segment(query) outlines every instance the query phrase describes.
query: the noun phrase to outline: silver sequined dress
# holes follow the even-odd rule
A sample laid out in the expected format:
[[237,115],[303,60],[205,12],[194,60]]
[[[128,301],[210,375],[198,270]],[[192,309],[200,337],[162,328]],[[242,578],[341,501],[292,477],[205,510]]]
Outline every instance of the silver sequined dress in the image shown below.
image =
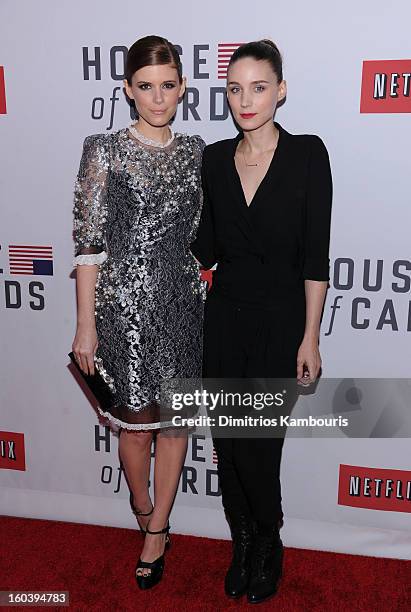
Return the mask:
[[126,128],[114,133],[86,137],[75,188],[74,221],[75,265],[99,263],[96,287],[95,311],[98,340],[96,367],[112,390],[112,406],[101,413],[118,426],[134,430],[162,428],[165,423],[159,408],[161,380],[178,377],[189,378],[201,376],[202,326],[206,284],[200,277],[199,267],[189,250],[197,229],[202,202],[200,170],[202,151],[205,145],[201,137],[177,134],[171,144],[162,150],[138,142]]

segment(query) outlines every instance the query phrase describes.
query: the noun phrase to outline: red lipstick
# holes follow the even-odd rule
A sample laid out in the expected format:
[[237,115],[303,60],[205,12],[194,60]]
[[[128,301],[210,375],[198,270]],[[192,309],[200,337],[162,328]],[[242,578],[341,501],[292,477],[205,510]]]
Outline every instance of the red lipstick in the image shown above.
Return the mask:
[[254,117],[257,114],[255,113],[242,113],[240,114],[241,118],[245,119],[249,119]]

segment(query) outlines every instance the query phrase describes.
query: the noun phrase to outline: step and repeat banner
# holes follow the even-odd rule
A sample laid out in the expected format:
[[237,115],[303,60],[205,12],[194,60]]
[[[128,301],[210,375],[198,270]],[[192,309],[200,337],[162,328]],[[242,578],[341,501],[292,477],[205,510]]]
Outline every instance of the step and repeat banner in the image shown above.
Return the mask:
[[[401,435],[401,419],[391,420],[390,403],[401,397],[407,409],[411,392],[409,377],[411,325],[410,173],[411,51],[409,36],[411,5],[405,1],[389,5],[368,0],[332,5],[325,1],[275,3],[266,0],[254,2],[251,13],[232,0],[221,3],[159,2],[156,7],[127,0],[120,2],[65,0],[2,0],[0,7],[0,156],[1,217],[0,234],[1,383],[0,458],[1,512],[5,514],[128,527],[136,526],[128,505],[127,485],[119,464],[117,434],[97,417],[94,402],[67,366],[75,329],[75,280],[72,267],[72,208],[73,190],[84,138],[90,134],[112,132],[130,124],[130,110],[123,91],[124,62],[127,50],[136,39],[151,33],[165,36],[178,46],[188,84],[187,94],[179,107],[174,127],[178,131],[201,135],[208,143],[236,135],[224,95],[227,57],[240,43],[261,38],[274,39],[283,53],[288,92],[286,103],[277,112],[276,119],[288,132],[319,134],[329,150],[334,180],[330,283],[321,329],[322,376],[335,379],[340,411],[367,413],[369,426],[363,427],[361,437],[349,437],[343,429],[334,438],[289,436],[285,442],[281,475],[285,522],[282,532],[287,546],[291,546],[411,559],[411,452],[409,439]],[[174,531],[214,537],[229,537],[222,510],[215,455],[210,437],[192,436],[171,521]],[[362,390],[356,379],[378,378],[385,404],[376,408],[374,395]],[[323,414],[329,412],[327,394],[311,396]],[[350,380],[343,394],[338,379]]]

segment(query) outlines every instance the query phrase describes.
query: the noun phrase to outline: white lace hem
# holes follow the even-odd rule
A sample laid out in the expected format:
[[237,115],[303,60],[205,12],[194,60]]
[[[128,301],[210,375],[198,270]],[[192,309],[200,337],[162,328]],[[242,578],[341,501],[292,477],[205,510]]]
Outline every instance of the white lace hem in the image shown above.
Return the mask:
[[79,265],[99,265],[103,263],[107,258],[107,254],[105,250],[101,252],[96,254],[89,254],[79,255],[74,258],[73,263],[74,266]]
[[177,427],[171,421],[165,422],[146,423],[140,424],[133,424],[121,421],[112,415],[108,412],[102,410],[98,404],[97,406],[98,412],[103,416],[107,418],[111,423],[113,423],[119,427],[132,430],[151,430],[158,429],[166,427]]

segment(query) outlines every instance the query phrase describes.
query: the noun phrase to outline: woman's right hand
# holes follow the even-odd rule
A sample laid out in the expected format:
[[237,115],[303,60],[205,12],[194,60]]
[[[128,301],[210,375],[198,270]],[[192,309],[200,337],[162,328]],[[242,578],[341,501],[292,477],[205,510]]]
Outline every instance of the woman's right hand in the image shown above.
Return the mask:
[[72,348],[74,354],[77,362],[81,369],[84,373],[94,375],[95,371],[94,366],[94,357],[97,351],[98,343],[96,328],[94,324],[91,324],[86,326],[78,326]]

